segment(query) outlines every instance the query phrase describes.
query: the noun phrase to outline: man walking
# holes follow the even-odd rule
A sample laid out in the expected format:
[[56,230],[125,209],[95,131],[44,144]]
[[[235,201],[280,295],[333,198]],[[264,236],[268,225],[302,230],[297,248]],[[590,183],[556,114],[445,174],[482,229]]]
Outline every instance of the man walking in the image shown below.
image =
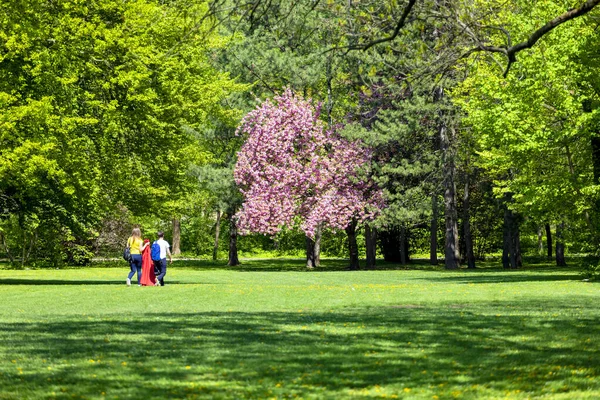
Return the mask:
[[170,250],[170,246],[168,242],[164,238],[164,232],[159,230],[158,234],[158,239],[153,244],[151,250],[151,255],[153,260],[156,277],[156,286],[164,286],[164,277],[166,274],[167,266],[167,262],[166,258],[168,254],[170,264],[172,264],[172,256]]

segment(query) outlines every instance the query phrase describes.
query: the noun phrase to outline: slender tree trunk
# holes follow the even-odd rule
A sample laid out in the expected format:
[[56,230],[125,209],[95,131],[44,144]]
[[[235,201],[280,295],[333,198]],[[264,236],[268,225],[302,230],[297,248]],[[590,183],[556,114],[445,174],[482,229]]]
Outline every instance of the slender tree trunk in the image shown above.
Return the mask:
[[502,261],[503,267],[507,269],[511,267],[511,260],[510,253],[511,255],[512,231],[510,214],[510,210],[506,207],[504,210],[503,241],[503,250]]
[[172,222],[173,226],[173,239],[172,254],[175,255],[180,255],[181,253],[180,245],[181,235],[180,221],[178,218],[174,218]]
[[[439,130],[440,146],[442,153],[442,164],[444,184],[445,220],[445,265],[446,269],[456,269],[460,267],[460,260],[458,234],[458,221],[456,201],[455,168],[455,159],[454,150],[452,144],[454,137],[454,129],[448,129],[447,123],[442,112],[440,112],[440,125]],[[444,94],[443,88],[438,87],[434,89],[434,102],[442,102]]]
[[320,224],[315,231],[314,250],[314,266],[319,268],[320,264],[320,257],[321,251],[320,247],[322,236],[322,228]]
[[565,251],[563,237],[564,226],[564,222],[560,222],[556,228],[556,266],[567,266],[564,252]]
[[230,224],[229,233],[229,243],[228,266],[236,266],[240,264],[238,256],[237,247],[237,224],[235,218],[235,212],[231,212],[229,216],[229,226]]
[[327,104],[326,108],[328,121],[328,127],[331,127],[333,123],[332,112],[333,106],[332,83],[332,68],[331,53],[329,53],[326,64],[326,68],[327,96]]
[[508,207],[512,200],[511,194],[507,193],[504,197],[504,232],[503,237],[504,241],[503,250],[503,267],[508,268],[515,269],[522,266],[522,260],[520,248],[519,217]]
[[437,250],[437,240],[438,218],[438,196],[435,192],[432,197],[432,215],[430,231],[430,265],[438,265]]
[[543,253],[543,236],[542,227],[540,226],[537,227],[538,245],[538,254],[541,256]]
[[548,260],[552,260],[553,256],[552,254],[553,252],[553,245],[551,229],[550,224],[546,223],[545,226],[547,245],[547,254]]
[[312,239],[307,235],[305,238],[306,248],[306,264],[307,268],[311,269],[317,266],[316,264],[315,249],[315,241]]
[[31,253],[33,249],[34,245],[37,240],[37,229],[35,229],[32,234],[30,239],[29,246],[26,256],[26,260],[28,261],[30,259]]
[[514,232],[515,232],[514,225],[514,217],[513,212],[509,210],[509,232],[510,230],[509,239],[509,246],[510,268],[513,269],[517,269],[517,264],[516,245],[515,247],[516,240]]
[[456,269],[460,267],[460,259],[458,237],[458,224],[456,200],[455,173],[455,167],[450,148],[450,142],[446,134],[446,126],[441,128],[441,134],[443,138],[442,142],[446,142],[445,148],[444,177],[444,185],[445,189],[444,193],[445,207],[445,265],[446,269]]
[[368,223],[365,226],[365,235],[366,257],[366,269],[376,269],[376,250],[377,232],[376,228],[372,228]]
[[22,250],[21,267],[24,267],[26,263],[26,258],[27,242],[27,238],[26,231],[27,230],[23,229],[23,245]]
[[[565,146],[565,150],[567,158],[570,173],[572,177],[573,185],[575,191],[580,198],[585,197],[581,191],[579,181],[578,174],[575,169],[575,167],[572,156],[569,146]],[[590,232],[591,237],[594,238],[596,234],[596,229],[593,225],[589,212],[585,209],[583,213]]]
[[[593,171],[594,184],[600,184],[600,134],[597,130],[591,137],[591,159]],[[596,248],[596,256],[600,251],[600,233],[599,229],[600,225],[600,199],[597,198],[592,209],[591,221],[592,227],[592,240]],[[591,99],[589,99],[583,102],[583,110],[588,113],[593,112],[596,107],[593,103]],[[549,258],[552,258],[550,254]]]
[[516,215],[509,209],[505,207],[504,214],[503,255],[502,260],[504,268],[508,268],[515,269],[522,266],[522,258],[520,248],[520,237],[519,226]]
[[348,269],[353,270],[357,270],[360,268],[359,264],[358,251],[358,247],[356,237],[356,228],[357,222],[353,219],[350,223],[345,230],[347,234],[348,238],[349,252],[349,265]]
[[221,215],[221,211],[217,208],[216,214],[215,235],[215,236],[212,259],[216,261],[218,258],[218,251],[219,241],[220,231]]
[[514,226],[514,240],[515,238],[514,247],[515,251],[516,267],[522,267],[523,265],[521,249],[520,242],[520,225],[518,221],[515,221]]
[[409,257],[408,256],[408,244],[407,231],[405,226],[401,226],[400,231],[400,238],[399,242],[400,248],[400,261],[403,266],[407,265]]
[[470,203],[469,180],[469,176],[467,172],[463,200],[463,222],[466,257],[468,268],[473,269],[475,268],[475,259],[473,249],[473,245],[471,229],[470,222]]

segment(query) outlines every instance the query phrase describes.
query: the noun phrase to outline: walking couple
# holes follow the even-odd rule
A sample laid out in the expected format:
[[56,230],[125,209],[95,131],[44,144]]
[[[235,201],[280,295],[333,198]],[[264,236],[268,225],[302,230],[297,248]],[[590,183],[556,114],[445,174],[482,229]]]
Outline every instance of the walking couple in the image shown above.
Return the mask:
[[158,239],[150,245],[149,239],[141,239],[141,232],[139,228],[134,228],[127,242],[127,246],[130,250],[131,256],[129,260],[131,270],[128,275],[126,282],[127,286],[131,286],[131,280],[137,271],[138,286],[164,286],[164,279],[167,269],[167,255],[172,265],[172,257],[169,243],[164,238],[164,233],[160,230],[157,235]]

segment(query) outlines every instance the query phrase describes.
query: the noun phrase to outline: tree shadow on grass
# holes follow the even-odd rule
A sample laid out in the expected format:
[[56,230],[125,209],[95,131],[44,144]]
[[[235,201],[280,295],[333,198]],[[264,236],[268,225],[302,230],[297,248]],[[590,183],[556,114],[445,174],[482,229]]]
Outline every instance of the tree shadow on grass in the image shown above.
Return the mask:
[[526,306],[511,302],[472,306],[358,308],[335,312],[182,313],[111,316],[101,319],[63,317],[52,321],[2,323],[0,329],[0,381],[4,398],[43,397],[54,391],[58,396],[159,398],[265,398],[269,397],[340,398],[365,398],[389,394],[410,394],[410,398],[453,397],[474,398],[503,397],[508,393],[523,393],[525,397],[551,395],[559,391],[600,393],[600,331],[596,315],[577,315],[580,310],[566,302],[551,305],[529,301]]
[[558,274],[551,275],[539,273],[530,273],[523,271],[515,271],[511,272],[494,274],[472,274],[451,275],[432,277],[426,279],[432,282],[443,283],[485,284],[510,283],[527,282],[547,282],[570,281],[581,281],[582,279],[580,275],[575,274],[571,271]]
[[[241,261],[241,264],[233,267],[227,265],[225,261],[218,261],[194,259],[177,260],[173,266],[190,268],[202,270],[228,270],[242,272],[273,272],[296,271],[323,272],[332,272],[347,271],[349,263],[347,259],[321,259],[321,266],[311,269],[307,269],[305,259],[297,258],[269,258],[265,259],[245,259]],[[441,270],[442,266],[430,266],[426,260],[415,260],[409,264],[405,265],[378,260],[375,270]],[[360,271],[365,271],[364,262],[362,262]]]
[[[91,286],[100,285],[125,285],[125,280],[81,280],[45,279],[39,279],[31,278],[33,279],[13,278],[4,278],[0,281],[2,285],[26,285],[37,286],[48,285],[52,286],[56,285],[58,286],[67,285],[93,285]],[[180,284],[180,281],[169,281],[165,280],[165,285]],[[136,282],[133,280],[131,286],[137,286]],[[193,284],[207,284],[198,282]]]
[[[582,281],[577,269],[569,268],[545,267],[541,268],[509,270],[497,267],[479,268],[471,270],[465,268],[457,270],[444,270],[441,266],[430,266],[427,260],[413,260],[409,265],[402,265],[380,261],[375,271],[417,270],[425,273],[432,272],[437,276],[427,276],[426,279],[435,282],[446,282],[470,284],[528,282]],[[282,272],[307,271],[304,260],[300,259],[254,259],[244,261],[241,265],[234,267],[228,267],[213,261],[199,260],[192,260],[178,261],[176,266],[201,270],[221,270],[226,269],[241,272]],[[327,259],[322,261],[322,265],[308,272],[313,273],[337,273],[341,272],[350,273],[346,268],[346,259]],[[444,276],[438,276],[441,271]],[[365,272],[364,269],[356,272]]]
[[[177,260],[174,264],[175,267],[180,267],[191,268],[201,270],[227,270],[241,272],[275,272],[298,271],[307,271],[305,259],[297,259],[287,258],[283,259],[271,258],[269,259],[246,259],[241,261],[241,264],[232,267],[227,265],[225,261],[199,260],[190,259],[188,260]],[[322,266],[311,270],[312,271],[339,271],[344,270],[347,266],[347,261],[342,259],[329,259],[322,261]]]

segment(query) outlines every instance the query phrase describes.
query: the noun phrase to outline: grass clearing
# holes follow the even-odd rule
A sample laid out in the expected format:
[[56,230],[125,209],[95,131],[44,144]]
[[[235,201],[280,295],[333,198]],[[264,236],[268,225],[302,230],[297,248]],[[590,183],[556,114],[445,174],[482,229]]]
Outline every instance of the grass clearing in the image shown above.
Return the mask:
[[343,271],[344,261],[328,260],[326,270],[305,272],[299,260],[253,260],[232,271],[218,263],[182,260],[168,270],[165,287],[125,287],[126,268],[109,268],[110,262],[95,268],[55,270],[0,270],[0,299],[0,399],[47,398],[365,398],[575,398],[600,398],[600,334],[599,285],[582,282],[576,269],[541,268],[507,271],[492,268],[473,271],[414,270],[393,269],[351,272]]

